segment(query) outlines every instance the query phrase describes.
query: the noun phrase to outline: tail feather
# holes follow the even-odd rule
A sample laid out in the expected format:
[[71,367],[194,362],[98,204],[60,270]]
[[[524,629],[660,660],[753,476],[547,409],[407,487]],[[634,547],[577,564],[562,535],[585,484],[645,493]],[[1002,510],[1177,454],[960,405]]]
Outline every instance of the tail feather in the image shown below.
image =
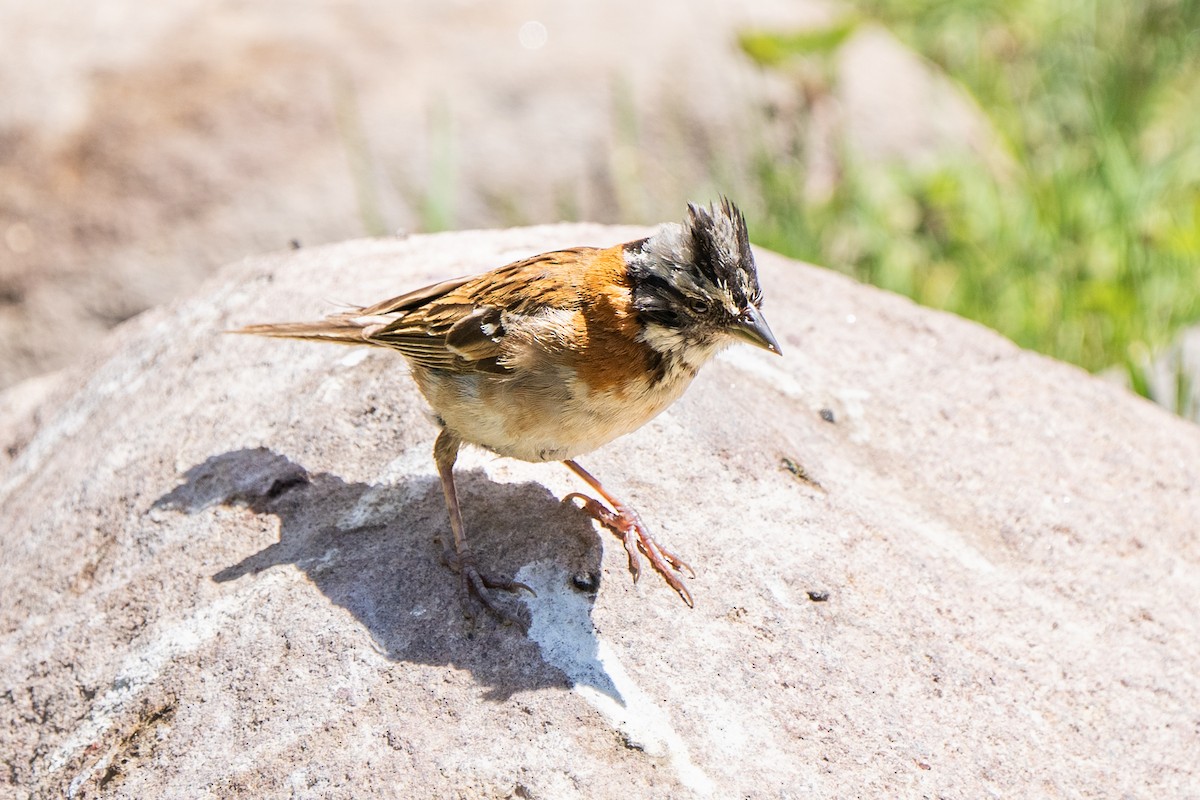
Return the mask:
[[250,334],[271,337],[330,342],[351,345],[371,345],[378,344],[367,338],[364,325],[350,319],[341,319],[334,317],[321,321],[295,323],[261,324],[251,325],[227,332],[238,334]]

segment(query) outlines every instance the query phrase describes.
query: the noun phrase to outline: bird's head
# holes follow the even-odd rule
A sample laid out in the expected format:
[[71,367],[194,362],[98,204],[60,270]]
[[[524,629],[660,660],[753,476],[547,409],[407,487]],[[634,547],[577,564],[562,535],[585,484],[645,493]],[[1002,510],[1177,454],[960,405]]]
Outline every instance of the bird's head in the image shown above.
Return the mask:
[[686,221],[662,225],[652,237],[627,245],[633,305],[644,325],[643,340],[660,353],[673,355],[697,366],[728,343],[743,341],[779,354],[781,349],[761,313],[762,294],[743,216],[733,203],[725,198],[707,208],[689,203]]

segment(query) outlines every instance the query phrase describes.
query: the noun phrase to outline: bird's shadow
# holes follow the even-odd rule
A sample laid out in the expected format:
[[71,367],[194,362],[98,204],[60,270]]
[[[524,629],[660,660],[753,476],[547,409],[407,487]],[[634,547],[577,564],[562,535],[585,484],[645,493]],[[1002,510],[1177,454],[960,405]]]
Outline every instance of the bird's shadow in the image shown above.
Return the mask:
[[[370,634],[379,649],[393,660],[467,668],[488,691],[488,699],[505,699],[515,691],[575,685],[573,680],[543,659],[539,645],[529,639],[518,625],[502,624],[476,604],[471,615],[458,577],[443,562],[437,537],[450,537],[440,482],[433,476],[408,478],[392,486],[349,483],[333,473],[310,474],[301,466],[266,448],[222,452],[187,470],[182,483],[155,501],[155,508],[195,515],[217,506],[241,506],[258,515],[274,515],[280,520],[280,539],[213,574],[217,583],[251,580],[261,572],[290,564],[301,570],[331,602],[351,612]],[[479,563],[489,571],[512,576],[525,564],[552,563],[558,584],[549,591],[577,591],[575,583],[594,589],[600,577],[600,542],[589,518],[536,483],[503,484],[491,482],[479,469],[455,474],[468,534]],[[621,698],[597,658],[598,646],[590,619],[574,621],[575,634],[582,625],[592,634],[577,653],[598,668],[586,682],[620,702]],[[514,598],[500,592],[504,605],[527,620],[530,613]],[[591,602],[582,605],[590,616]]]

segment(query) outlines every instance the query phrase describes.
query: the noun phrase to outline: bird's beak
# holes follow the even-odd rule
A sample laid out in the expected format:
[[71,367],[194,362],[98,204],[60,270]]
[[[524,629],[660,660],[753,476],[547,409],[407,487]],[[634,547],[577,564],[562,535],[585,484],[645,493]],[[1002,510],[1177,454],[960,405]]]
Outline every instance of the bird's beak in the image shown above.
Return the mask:
[[728,329],[730,334],[748,343],[768,350],[781,356],[781,349],[762,314],[754,305],[748,305],[737,319]]

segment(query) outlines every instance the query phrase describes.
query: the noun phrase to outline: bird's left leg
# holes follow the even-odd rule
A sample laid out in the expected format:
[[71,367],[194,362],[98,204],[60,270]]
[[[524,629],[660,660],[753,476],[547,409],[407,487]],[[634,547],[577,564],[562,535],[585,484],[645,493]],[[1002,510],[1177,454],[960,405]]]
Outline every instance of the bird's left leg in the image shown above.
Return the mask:
[[461,575],[465,592],[469,598],[472,593],[494,614],[504,620],[514,622],[523,628],[523,623],[498,605],[491,594],[490,589],[510,591],[525,590],[536,596],[535,592],[525,584],[506,577],[491,575],[479,572],[473,555],[467,543],[453,475],[453,469],[461,443],[461,439],[443,429],[435,443],[434,454],[442,485],[454,541],[454,553],[447,546],[444,556],[449,566]]
[[635,583],[640,575],[640,564],[639,551],[647,557],[653,567],[680,596],[690,608],[694,605],[690,593],[677,574],[686,570],[694,579],[694,571],[680,558],[660,546],[652,537],[637,512],[625,505],[609,493],[594,476],[573,460],[564,460],[564,464],[581,478],[612,507],[607,507],[599,501],[581,493],[569,493],[564,499],[568,501],[581,500],[581,509],[621,538],[628,556],[629,568]]

